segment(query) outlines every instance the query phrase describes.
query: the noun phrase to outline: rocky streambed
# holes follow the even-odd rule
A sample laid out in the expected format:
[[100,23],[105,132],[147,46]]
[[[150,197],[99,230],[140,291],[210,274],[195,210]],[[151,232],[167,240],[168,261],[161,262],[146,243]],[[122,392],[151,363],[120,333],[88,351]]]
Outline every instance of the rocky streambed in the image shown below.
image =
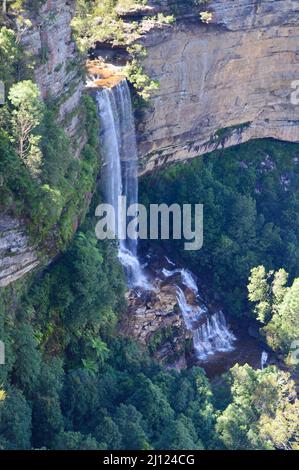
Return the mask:
[[[214,377],[226,371],[236,363],[242,364],[247,363],[256,368],[261,368],[261,359],[265,346],[261,341],[255,324],[247,319],[235,319],[229,316],[229,312],[223,312],[218,304],[207,297],[206,290],[199,279],[187,269],[176,264],[161,253],[152,252],[144,258],[143,269],[152,288],[147,290],[135,288],[129,291],[127,295],[128,308],[127,313],[121,324],[122,332],[133,337],[151,352],[152,356],[166,367],[179,369],[193,365],[199,365],[204,368],[209,377]],[[268,353],[267,362],[275,360]]]

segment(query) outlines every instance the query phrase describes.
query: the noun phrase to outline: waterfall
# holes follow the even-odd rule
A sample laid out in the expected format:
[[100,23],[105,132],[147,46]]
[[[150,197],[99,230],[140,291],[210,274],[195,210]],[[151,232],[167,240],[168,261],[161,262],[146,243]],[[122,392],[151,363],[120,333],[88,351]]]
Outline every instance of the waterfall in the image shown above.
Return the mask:
[[203,315],[207,313],[207,310],[205,306],[198,306],[200,305],[193,306],[189,305],[187,301],[186,297],[182,289],[178,286],[176,286],[177,294],[177,300],[186,325],[187,329],[192,330],[194,329],[194,325],[200,320]]
[[261,357],[261,370],[263,370],[267,363],[268,359],[268,353],[265,351],[263,351]]
[[[218,352],[226,352],[234,350],[233,342],[237,339],[229,329],[223,312],[219,311],[211,316],[199,293],[196,278],[191,271],[183,268],[176,268],[174,263],[169,259],[165,257],[167,262],[175,268],[170,270],[164,268],[160,271],[165,278],[169,278],[177,274],[180,274],[182,288],[176,284],[176,289],[177,301],[187,329],[192,332],[194,348],[197,356],[201,361],[207,360],[209,356],[213,355]],[[191,306],[183,290],[184,286],[188,291],[193,293],[194,297]],[[199,322],[202,324],[198,327]]]
[[[177,268],[172,270],[168,270],[165,268],[162,269],[162,274],[167,278],[179,273],[181,274],[181,279],[183,284],[189,289],[197,296],[198,294],[198,289],[194,276],[189,270],[185,269],[179,269]],[[169,259],[168,262],[170,261]]]
[[[177,286],[177,300],[187,329],[192,332],[194,348],[199,359],[203,361],[208,359],[208,356],[215,354],[217,352],[226,352],[234,350],[233,343],[236,339],[232,332],[228,328],[225,317],[222,311],[220,311],[212,315],[208,315],[208,310],[206,306],[202,305],[194,307],[188,304],[186,297],[182,289]],[[205,315],[206,317],[205,321],[198,327],[196,327],[196,323],[200,321]]]
[[[125,79],[113,88],[105,88],[97,92],[97,101],[100,124],[100,138],[103,158],[102,177],[105,202],[113,206],[116,218],[115,223],[115,236],[118,232],[120,221],[127,216],[123,212],[124,208],[119,207],[119,196],[127,196],[127,207],[138,203],[138,191],[137,150],[134,119],[129,88]],[[200,298],[196,281],[194,275],[187,269],[176,269],[174,263],[166,257],[168,264],[174,267],[171,271],[163,268],[162,273],[166,278],[180,272],[182,288],[176,285],[177,300],[187,328],[192,332],[195,351],[200,360],[205,360],[211,355],[218,351],[229,351],[233,349],[234,336],[228,329],[224,315],[221,311],[210,316],[207,308],[203,303],[199,303]],[[129,287],[137,287],[147,290],[154,289],[147,280],[137,257],[137,239],[127,239],[119,241],[119,258],[126,271]],[[190,305],[183,290],[184,286],[195,295],[195,305]],[[199,322],[203,323],[198,327]]]
[[206,318],[206,322],[193,332],[194,345],[198,358],[205,361],[209,355],[213,355],[216,352],[227,352],[233,350],[233,343],[236,339],[234,335],[229,331],[223,312],[220,311]]
[[[137,149],[134,120],[129,87],[126,80],[123,80],[113,88],[105,88],[97,92],[97,104],[100,123],[100,138],[103,161],[102,173],[103,189],[105,202],[113,206],[115,213],[115,235],[119,233],[120,218],[127,216],[122,212],[123,208],[119,206],[119,196],[126,196],[127,207],[138,203],[138,192]],[[150,289],[151,287],[142,271],[137,255],[137,247],[138,239],[127,239],[119,241],[119,258],[126,271],[129,287],[140,287],[144,289]]]
[[181,269],[168,270],[165,268],[162,269],[162,274],[167,278],[173,276],[174,274],[181,273]]
[[191,272],[185,269],[182,269],[181,271],[181,275],[183,284],[187,287],[197,296],[198,294],[198,288],[193,275]]

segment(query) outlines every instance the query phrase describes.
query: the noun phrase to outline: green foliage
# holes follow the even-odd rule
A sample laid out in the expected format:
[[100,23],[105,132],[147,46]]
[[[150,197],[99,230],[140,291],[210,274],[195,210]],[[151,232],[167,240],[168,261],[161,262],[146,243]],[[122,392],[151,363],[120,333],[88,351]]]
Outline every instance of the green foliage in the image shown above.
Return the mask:
[[299,307],[299,278],[296,278],[291,286],[287,287],[288,274],[283,268],[276,272],[271,271],[266,273],[265,267],[261,266],[251,271],[248,288],[250,301],[255,303],[254,313],[261,322],[266,325],[260,330],[265,334],[268,345],[275,350],[282,351],[285,355],[289,354],[288,361],[292,361],[291,355],[292,343],[298,339],[299,335],[299,321],[298,317]]
[[4,448],[9,450],[22,449],[29,449],[31,440],[31,407],[20,390],[9,387],[7,390],[7,395],[5,400],[0,403],[0,448]]
[[[6,392],[0,404],[0,447],[7,449],[39,448],[58,449],[209,449],[225,447],[230,448],[297,448],[296,423],[298,416],[298,404],[295,400],[294,386],[288,375],[273,368],[255,372],[248,366],[234,368],[225,376],[220,409],[215,409],[215,403],[219,403],[219,393],[213,396],[210,384],[202,369],[195,367],[180,372],[164,370],[150,359],[135,342],[117,334],[116,320],[120,319],[124,301],[124,278],[117,257],[117,247],[111,242],[98,242],[90,229],[94,224],[87,219],[83,231],[78,233],[71,246],[62,257],[50,266],[47,273],[35,280],[29,291],[13,301],[15,319],[11,320],[10,304],[5,297],[0,312],[0,336],[8,347],[10,363],[1,378],[1,390]],[[285,301],[283,293],[285,276],[281,273],[275,277],[274,290],[276,298]]]
[[17,146],[17,151],[20,158],[27,166],[32,177],[38,179],[41,171],[42,156],[39,144],[41,137],[33,133],[37,126],[39,125],[43,115],[43,105],[37,85],[30,81],[22,81],[12,86],[8,96],[13,106],[12,115],[12,122],[13,136]]
[[5,27],[1,27],[0,32],[0,75],[1,79],[4,83],[7,91],[12,83],[13,77],[17,75],[18,70],[18,66],[21,60],[21,52],[20,48],[16,42],[16,36],[14,31]]
[[58,435],[55,444],[54,448],[57,450],[100,450],[105,448],[97,442],[94,438],[89,435],[87,437],[79,432],[73,432],[67,431],[69,432],[63,432]]
[[[0,170],[0,177],[1,181],[0,190],[1,198],[0,207],[2,211],[9,211],[18,216],[20,214],[27,219],[30,232],[35,241],[43,244],[50,235],[57,248],[63,249],[73,236],[76,221],[85,215],[89,200],[86,196],[92,193],[99,169],[97,124],[95,105],[90,97],[84,97],[81,104],[83,121],[88,135],[88,141],[79,158],[75,158],[70,141],[63,129],[56,121],[57,109],[52,103],[45,109],[40,101],[37,87],[30,81],[24,81],[12,86],[9,95],[12,101],[10,112],[6,106],[0,110],[0,120],[4,125],[0,132],[0,147],[1,151]],[[10,121],[9,112],[13,117],[12,121],[13,126],[7,126]]]
[[0,333],[7,343],[12,334],[14,357],[13,363],[3,378],[1,390],[5,390],[6,395],[0,406],[0,419],[1,447],[6,448],[103,449],[137,449],[166,448],[211,448],[215,440],[214,429],[215,417],[209,384],[201,368],[180,373],[163,371],[131,340],[116,336],[115,320],[120,318],[124,302],[124,285],[123,274],[118,262],[116,246],[111,243],[99,243],[89,229],[90,222],[86,222],[84,233],[78,233],[70,249],[55,263],[51,266],[43,278],[37,279],[28,293],[22,296],[20,303],[14,303],[16,318],[13,325],[4,325]]
[[34,397],[32,415],[32,444],[34,448],[40,448],[45,446],[49,449],[56,438],[63,430],[64,426],[60,403],[60,393],[62,386],[63,374],[62,361],[55,358],[42,363],[41,369],[39,377],[39,381],[36,387]]
[[[132,84],[136,90],[137,93],[141,99],[143,104],[147,102],[150,98],[152,92],[160,87],[158,81],[151,80],[149,76],[145,74],[142,67],[135,57],[127,66],[125,71],[128,79]],[[141,105],[139,102],[139,106]]]
[[[144,71],[140,60],[145,52],[141,45],[132,44],[132,38],[141,33],[141,27],[136,23],[125,23],[119,16],[117,12],[117,7],[120,7],[126,11],[138,4],[143,4],[147,3],[143,1],[134,1],[106,0],[99,3],[92,1],[88,1],[80,0],[77,5],[77,14],[72,22],[72,26],[74,34],[78,47],[82,54],[86,55],[89,49],[93,47],[98,42],[109,42],[113,46],[120,46],[125,47],[132,57],[125,69],[125,73],[135,89],[138,98],[136,106],[141,107],[145,105],[149,100],[152,92],[158,88],[158,83],[150,78]],[[154,18],[150,18],[151,22],[155,21],[161,24],[172,24],[175,18],[171,15],[166,16],[160,13]]]
[[25,392],[27,396],[32,394],[36,386],[40,370],[41,355],[37,349],[37,342],[34,336],[34,331],[32,327],[29,323],[22,323],[17,326],[14,337],[15,364],[12,372],[14,377],[14,382],[19,388]]
[[262,322],[262,323],[266,323],[269,318],[271,314],[270,295],[268,281],[265,268],[262,266],[252,269],[248,287],[249,295],[248,297],[251,302],[257,302],[255,309],[255,314],[258,320]]
[[[253,142],[202,156],[192,161],[174,165],[144,178],[141,182],[140,195],[141,201],[146,205],[150,203],[177,203],[204,204],[204,235],[203,248],[198,251],[184,251],[182,241],[173,240],[159,242],[168,253],[176,256],[199,275],[203,277],[208,285],[213,286],[213,291],[220,294],[222,302],[230,313],[240,315],[248,308],[246,286],[250,271],[253,267],[263,264],[267,270],[285,267],[293,278],[298,275],[299,255],[299,221],[298,217],[299,201],[297,186],[299,168],[295,160],[298,153],[298,145],[265,140]],[[288,181],[287,186],[282,182],[285,176]]]
[[237,365],[232,368],[225,378],[230,387],[232,401],[217,419],[217,429],[226,448],[243,450],[250,449],[292,449],[298,447],[298,435],[295,423],[299,416],[298,400],[295,399],[296,395],[295,385],[290,379],[288,374],[273,367],[269,367],[263,370],[254,371],[248,364],[241,366]]
[[37,13],[38,13],[40,8],[46,1],[47,0],[6,0],[6,7],[2,9],[7,13],[12,14],[19,14],[23,12],[27,9],[32,12]]

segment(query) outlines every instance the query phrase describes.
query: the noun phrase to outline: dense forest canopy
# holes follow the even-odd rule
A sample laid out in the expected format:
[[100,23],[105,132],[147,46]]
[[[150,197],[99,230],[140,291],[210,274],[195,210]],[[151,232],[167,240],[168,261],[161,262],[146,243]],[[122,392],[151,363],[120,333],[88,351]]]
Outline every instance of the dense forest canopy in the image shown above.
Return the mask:
[[[117,325],[124,311],[125,280],[117,256],[117,247],[113,242],[97,242],[94,233],[94,221],[88,218],[64,255],[44,272],[43,276],[32,280],[29,290],[19,294],[13,289],[2,296],[0,337],[5,339],[8,363],[0,368],[2,396],[0,410],[1,448],[112,449],[195,449],[236,448],[249,449],[297,448],[297,423],[299,413],[294,384],[287,373],[272,367],[257,372],[248,366],[236,366],[215,385],[209,383],[203,370],[197,367],[181,372],[163,370],[133,341],[120,335]],[[238,205],[249,196],[230,194],[229,187],[242,188],[249,192],[256,184],[258,176],[271,179],[273,192],[268,193],[268,201],[276,200],[276,192],[285,198],[291,197],[280,186],[278,169],[273,170],[276,176],[256,172],[267,154],[272,156],[278,167],[282,163],[289,171],[293,161],[295,148],[271,142],[260,142],[257,159],[251,158],[252,171],[244,165],[244,173],[240,173],[240,161],[247,162],[256,152],[257,142],[241,147],[201,158],[189,164],[167,169],[164,176],[149,178],[150,194],[159,199],[161,191],[166,191],[170,202],[174,194],[188,196],[191,175],[200,196],[205,194],[206,178],[209,183],[209,205],[214,232],[208,239],[212,243],[224,224],[223,217],[214,219],[212,215],[218,206],[213,188],[217,188],[219,200],[225,194]],[[257,313],[266,291],[269,310],[274,309],[267,317],[266,336],[283,348],[293,330],[292,324],[283,328],[276,328],[278,311],[273,305],[272,294],[279,303],[279,311],[284,311],[292,305],[292,292],[296,300],[296,280],[291,288],[286,286],[287,277],[283,270],[274,275],[276,282],[271,292],[266,289],[248,288],[257,295],[249,298],[256,303]],[[238,265],[235,257],[227,256],[227,263],[221,265],[230,275],[218,276],[217,291],[228,290],[231,285],[228,280]],[[244,284],[239,283],[239,304],[245,301],[245,290],[250,267],[265,259],[263,250],[257,255],[255,250],[255,256],[243,276]],[[251,283],[268,283],[265,268],[252,271]],[[236,208],[233,204],[220,213],[230,220]],[[270,263],[279,263],[283,254],[278,254],[276,259],[268,258]],[[288,161],[278,158],[281,152],[290,156]],[[192,260],[192,267],[198,264],[200,273],[201,259]],[[267,201],[263,198],[263,211],[269,208]],[[222,166],[228,166],[232,171],[224,173]],[[248,214],[242,204],[245,224]],[[13,297],[14,315],[10,316]],[[287,316],[285,322],[293,322],[292,317]],[[252,246],[257,246],[257,240],[252,239]],[[274,222],[270,233],[275,232]],[[277,215],[276,210],[268,213]]]
[[[227,150],[220,150],[185,164],[174,165],[141,180],[141,203],[204,203],[204,247],[198,252],[185,252],[180,242],[165,242],[162,247],[195,272],[230,315],[256,317],[266,344],[286,361],[285,371],[272,366],[259,370],[237,364],[227,373],[210,382],[202,368],[195,366],[181,371],[167,370],[153,360],[146,348],[124,334],[119,328],[126,309],[126,279],[117,255],[117,242],[96,240],[94,213],[96,204],[101,200],[98,178],[100,167],[99,127],[94,100],[85,93],[80,100],[80,123],[87,141],[79,157],[59,118],[60,99],[52,95],[42,99],[33,68],[47,59],[46,51],[41,49],[39,57],[32,57],[22,45],[22,34],[31,25],[22,16],[23,11],[36,15],[44,0],[3,2],[0,35],[0,78],[5,84],[5,102],[0,108],[0,213],[24,221],[29,232],[30,242],[36,246],[43,261],[41,268],[0,291],[0,339],[5,345],[5,364],[0,366],[0,450],[23,449],[175,449],[299,449],[298,419],[299,410],[295,384],[291,377],[295,369],[290,357],[291,344],[298,338],[299,260],[299,146],[269,140],[252,142]],[[116,44],[126,44],[128,31],[116,9],[146,2],[78,0],[72,30],[78,46],[72,59],[82,74],[82,59],[95,42],[112,38]],[[139,61],[145,51],[141,48],[130,48],[133,59],[125,71],[144,107],[158,84],[145,75]],[[171,24],[186,6],[186,2],[177,0],[169,15],[157,15],[153,21]],[[206,13],[200,20],[208,23],[211,19],[206,0],[189,0],[187,4]]]
[[198,251],[185,251],[182,242],[174,240],[157,242],[165,249],[176,253],[199,275],[209,280],[215,292],[221,295],[221,299],[230,313],[236,315],[243,315],[248,308],[246,300],[247,296],[247,282],[251,269],[262,264],[267,270],[284,268],[290,275],[290,280],[298,276],[299,256],[299,226],[298,211],[299,207],[298,182],[299,168],[298,161],[299,149],[298,145],[265,140],[252,142],[226,150],[216,152],[182,164],[173,165],[163,171],[152,174],[141,182],[141,200],[147,205],[151,203],[204,203],[204,247]]

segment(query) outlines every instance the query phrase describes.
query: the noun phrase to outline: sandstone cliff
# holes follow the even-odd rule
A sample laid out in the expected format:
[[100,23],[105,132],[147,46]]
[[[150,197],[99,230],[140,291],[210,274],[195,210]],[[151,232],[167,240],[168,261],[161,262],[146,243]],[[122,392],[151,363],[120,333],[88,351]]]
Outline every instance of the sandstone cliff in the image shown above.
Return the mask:
[[[171,162],[191,158],[221,146],[229,146],[255,138],[271,137],[294,142],[299,141],[299,107],[291,104],[292,82],[299,79],[298,50],[298,35],[299,3],[293,0],[211,0],[203,7],[213,14],[212,23],[204,25],[199,19],[199,13],[185,3],[174,0],[148,2],[154,6],[153,13],[176,11],[177,3],[184,6],[177,15],[177,22],[173,25],[147,21],[140,40],[146,47],[148,53],[143,65],[149,76],[159,81],[160,87],[152,98],[150,105],[137,123],[141,174]],[[86,140],[82,125],[83,118],[80,101],[84,85],[81,73],[82,69],[72,37],[70,23],[75,9],[75,0],[47,0],[38,14],[31,18],[32,25],[23,36],[23,45],[35,58],[35,77],[44,98],[52,96],[59,102],[59,121],[71,138],[75,157],[79,154]],[[17,261],[5,241],[5,265],[0,265],[6,285],[37,265],[36,254],[30,263]],[[0,238],[8,240],[14,238],[15,228],[13,223],[11,235],[5,218],[0,216]],[[28,244],[25,228],[21,228],[24,235],[19,247],[22,253],[34,251]]]
[[298,37],[299,33],[299,2],[290,0],[211,0],[203,7],[214,14],[211,24],[201,24],[197,13],[181,15],[175,25],[153,25],[144,34],[142,40],[148,53],[144,61],[144,68],[148,75],[159,81],[160,87],[152,98],[150,106],[139,121],[138,130],[141,173],[150,171],[169,162],[191,158],[221,146],[228,146],[244,142],[250,139],[270,137],[293,142],[299,142],[299,107],[291,104],[292,82],[299,79]]
[[[59,109],[58,118],[61,125],[71,139],[74,158],[79,155],[86,141],[86,137],[83,124],[84,120],[84,112],[80,103],[84,87],[83,66],[78,56],[75,43],[72,38],[71,21],[75,11],[75,0],[47,0],[37,14],[30,14],[31,26],[25,30],[22,36],[22,44],[26,52],[28,52],[34,65],[34,72],[35,80],[40,89],[42,97],[55,99]],[[0,214],[0,287],[4,287],[13,282],[36,267],[39,263],[36,252],[38,248],[30,246],[29,238],[26,232],[26,228],[22,221],[13,219],[4,214]]]
[[75,12],[76,0],[47,0],[37,15],[29,17],[32,25],[24,35],[22,42],[24,47],[33,57],[35,61],[34,76],[42,94],[43,98],[52,98],[59,101],[59,118],[68,135],[72,138],[73,146],[78,156],[85,143],[87,137],[81,132],[82,124],[82,118],[80,104],[82,93],[85,85],[82,74],[83,66],[78,55],[75,43],[72,38],[71,22]]

